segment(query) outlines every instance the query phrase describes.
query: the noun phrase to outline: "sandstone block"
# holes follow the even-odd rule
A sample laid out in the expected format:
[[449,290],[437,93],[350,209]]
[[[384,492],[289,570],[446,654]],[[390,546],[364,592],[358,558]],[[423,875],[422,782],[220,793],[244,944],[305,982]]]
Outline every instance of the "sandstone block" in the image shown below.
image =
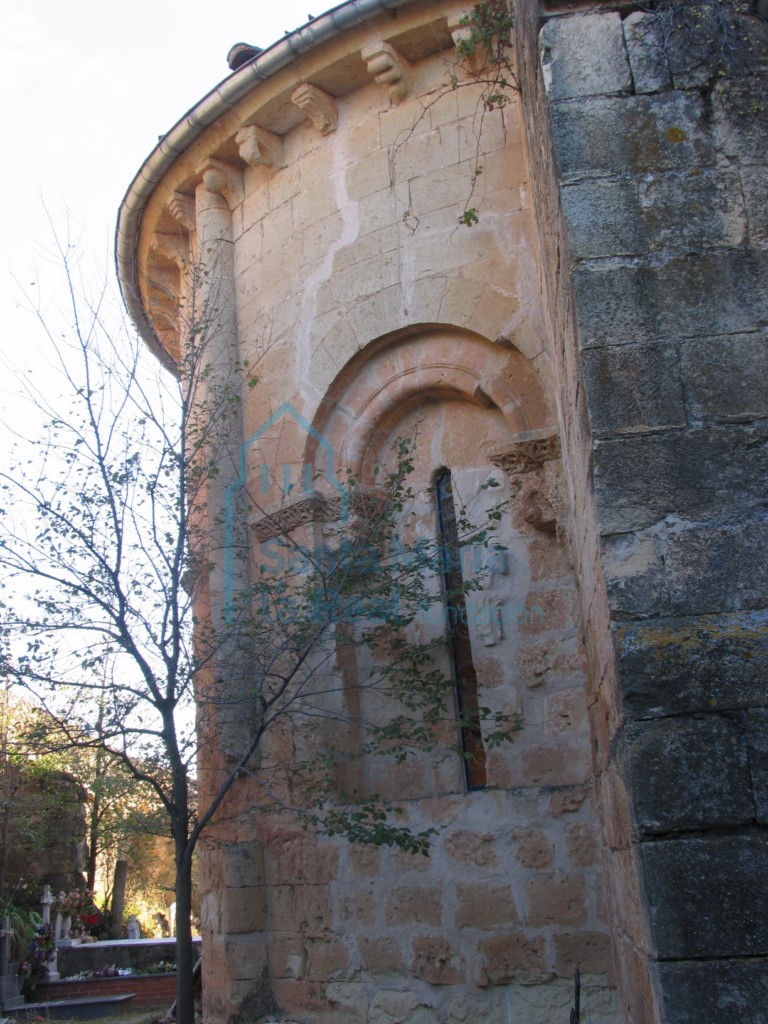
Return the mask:
[[534,642],[521,644],[518,649],[517,660],[522,679],[528,687],[533,688],[581,673],[582,663],[577,638],[565,638],[543,642]]
[[342,938],[331,933],[312,939],[307,943],[307,968],[306,977],[310,980],[316,980],[324,982],[343,981],[348,981],[353,979],[355,973],[351,966],[351,959],[349,947]]
[[589,774],[589,752],[583,736],[572,736],[567,740],[543,742],[532,749],[525,750],[520,758],[524,784],[535,786],[554,786],[577,785],[584,782]]
[[632,84],[629,65],[625,49],[620,16],[616,13],[598,13],[576,17],[551,19],[543,28],[539,38],[545,85],[552,100],[576,97],[629,92]]
[[693,420],[729,422],[754,420],[768,416],[768,336],[763,331],[754,333],[715,338],[698,338],[680,345],[680,363],[685,387],[686,405],[689,414]]
[[554,848],[552,841],[543,830],[532,828],[514,830],[512,836],[514,847],[515,858],[520,865],[527,868],[540,870],[551,866],[553,860]]
[[264,886],[257,887],[223,888],[221,894],[221,909],[222,913],[221,930],[227,933],[245,933],[263,930],[266,926],[266,890]]
[[263,851],[253,843],[237,843],[225,846],[223,852],[227,882],[228,885],[237,888],[263,885],[265,880]]
[[465,831],[460,831],[452,834],[445,842],[445,849],[452,858],[463,864],[481,867],[496,865],[498,861],[493,834],[487,833],[477,833]]
[[578,785],[558,788],[550,797],[549,804],[550,812],[554,818],[564,814],[576,812],[587,798],[589,791],[587,785]]
[[586,350],[581,357],[592,428],[596,436],[609,436],[626,432],[686,425],[685,398],[681,380],[677,347],[671,344],[644,344]]
[[415,993],[383,989],[378,991],[371,1001],[368,1013],[368,1024],[431,1024],[435,1020],[433,1011],[420,1001]]
[[623,29],[632,75],[635,92],[639,94],[658,92],[671,87],[671,78],[666,54],[663,43],[663,33],[659,19],[650,13],[638,11],[628,14],[623,23]]
[[707,957],[764,956],[768,951],[768,891],[764,883],[768,869],[768,839],[761,835],[741,835],[701,837],[642,843],[642,852],[650,916],[659,956],[665,959],[691,959]]
[[455,923],[457,928],[474,928],[487,930],[519,924],[519,920],[512,890],[510,885],[479,884],[457,885],[457,905]]
[[329,887],[325,885],[276,885],[271,887],[269,909],[271,928],[276,931],[296,932],[306,928],[313,930],[321,930],[331,925],[332,919],[332,906]]
[[412,941],[413,957],[410,967],[411,974],[428,984],[435,985],[449,985],[464,983],[466,975],[466,967],[464,958],[459,948],[440,936],[419,936]]
[[573,822],[566,826],[565,833],[566,843],[570,861],[573,866],[580,867],[588,867],[597,864],[599,860],[599,843],[597,833],[593,827],[581,822]]
[[739,1024],[763,1024],[768,1003],[768,960],[763,959],[719,960],[707,959],[682,963],[660,963],[657,970],[665,1019],[669,1024],[688,1024],[694,1018],[698,1024],[718,1024],[727,1019],[739,1020]]
[[555,972],[560,977],[572,978],[578,965],[582,974],[599,974],[612,975],[612,960],[610,938],[606,933],[590,931],[578,931],[580,932],[555,934],[554,938],[555,954]]
[[337,898],[339,919],[344,922],[350,921],[358,924],[373,925],[375,921],[376,911],[376,899],[374,893],[370,891],[361,891],[357,889],[339,893]]
[[685,619],[661,619],[651,624],[618,628],[616,632],[616,643],[623,708],[630,717],[657,716],[765,705],[764,681],[768,672],[768,612],[721,615]]
[[423,886],[399,886],[392,889],[387,897],[385,905],[385,924],[390,927],[416,923],[438,925],[442,924],[442,904],[440,891],[437,887]]
[[633,782],[638,823],[643,831],[650,834],[749,823],[754,814],[745,743],[734,723],[715,715],[690,720],[678,717],[654,722],[638,723],[633,729],[628,744],[628,759]]
[[402,953],[396,940],[392,938],[377,938],[363,937],[358,940],[361,961],[364,969],[373,975],[396,974],[402,974],[406,971]]
[[546,981],[552,976],[545,966],[544,955],[544,941],[540,938],[528,939],[522,931],[480,941],[480,950],[483,960],[481,984],[501,985],[517,981],[527,985],[539,984]]
[[584,876],[579,874],[540,873],[533,877],[527,878],[525,882],[525,894],[527,910],[525,917],[526,924],[532,927],[543,927],[577,925],[583,924],[587,916],[585,884]]
[[548,734],[571,734],[584,730],[586,726],[586,696],[583,688],[559,691],[546,699],[546,716],[545,729]]

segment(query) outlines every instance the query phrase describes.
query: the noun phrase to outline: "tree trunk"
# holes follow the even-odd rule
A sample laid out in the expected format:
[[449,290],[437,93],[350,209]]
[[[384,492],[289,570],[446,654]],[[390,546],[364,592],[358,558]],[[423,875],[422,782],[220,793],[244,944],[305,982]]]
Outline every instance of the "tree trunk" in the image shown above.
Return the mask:
[[128,865],[126,860],[118,860],[115,866],[113,892],[111,906],[111,925],[110,933],[113,939],[121,938],[123,914],[124,910]]
[[176,970],[177,976],[176,999],[176,1024],[194,1024],[194,1001],[193,980],[194,958],[191,924],[192,904],[192,854],[186,848],[177,852],[175,893],[176,899]]

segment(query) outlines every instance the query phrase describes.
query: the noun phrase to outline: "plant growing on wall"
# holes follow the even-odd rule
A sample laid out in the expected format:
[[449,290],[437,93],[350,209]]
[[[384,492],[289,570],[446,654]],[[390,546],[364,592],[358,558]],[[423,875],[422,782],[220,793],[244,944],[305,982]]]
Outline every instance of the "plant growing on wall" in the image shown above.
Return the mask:
[[[348,479],[332,544],[319,546],[287,527],[274,534],[281,563],[277,571],[251,571],[248,521],[259,501],[247,488],[220,488],[239,456],[241,397],[255,381],[255,370],[222,357],[222,316],[217,307],[215,259],[189,265],[181,347],[174,377],[147,366],[144,348],[128,331],[107,329],[105,294],[89,304],[78,299],[70,246],[59,248],[72,302],[65,329],[43,323],[59,369],[61,392],[49,398],[36,390],[30,395],[46,424],[1,474],[0,560],[5,578],[5,612],[10,644],[4,671],[36,696],[73,749],[102,751],[155,794],[174,844],[177,927],[177,1020],[193,1024],[191,912],[193,854],[242,778],[256,777],[263,786],[263,810],[295,813],[310,827],[359,841],[425,850],[430,834],[412,832],[375,793],[346,794],[338,784],[337,766],[344,758],[366,756],[408,757],[411,752],[456,746],[460,729],[483,729],[487,747],[509,738],[517,722],[479,705],[454,715],[454,683],[447,658],[441,656],[443,632],[421,637],[414,624],[419,612],[445,599],[438,582],[446,552],[434,543],[395,545],[410,498],[408,442],[395,452],[372,494]],[[370,695],[377,713],[349,712],[339,699],[344,685],[329,671],[330,659],[342,649],[358,651],[365,664],[353,688]],[[457,511],[454,548],[491,543],[491,530],[501,511],[496,505],[479,520]],[[195,767],[200,745],[215,740],[223,759],[195,798]],[[360,743],[315,743],[318,723],[326,722],[338,737],[355,730]],[[479,585],[479,578],[458,584],[464,593]],[[291,755],[280,740],[292,738]]]

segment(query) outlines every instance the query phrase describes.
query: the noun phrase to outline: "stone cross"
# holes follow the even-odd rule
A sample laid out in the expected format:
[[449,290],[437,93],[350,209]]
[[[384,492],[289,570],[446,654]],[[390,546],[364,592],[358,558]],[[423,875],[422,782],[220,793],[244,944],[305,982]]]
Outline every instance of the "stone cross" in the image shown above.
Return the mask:
[[50,885],[47,884],[43,886],[43,893],[41,899],[41,906],[43,922],[46,924],[50,924],[50,908],[54,901],[53,898]]

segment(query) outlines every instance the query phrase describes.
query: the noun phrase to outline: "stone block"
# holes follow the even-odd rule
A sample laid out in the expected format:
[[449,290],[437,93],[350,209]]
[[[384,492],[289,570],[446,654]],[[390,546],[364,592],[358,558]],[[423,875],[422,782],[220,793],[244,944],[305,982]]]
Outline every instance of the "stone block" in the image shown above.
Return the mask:
[[522,681],[530,688],[534,688],[580,674],[583,667],[577,639],[573,638],[567,638],[540,642],[519,644],[517,663]]
[[398,944],[394,938],[375,938],[363,937],[358,940],[359,951],[363,968],[371,974],[378,976],[388,974],[403,974],[405,970],[402,953]]
[[490,833],[478,833],[467,831],[459,831],[454,833],[446,839],[444,846],[450,857],[463,864],[478,867],[486,867],[496,865],[498,861],[494,836]]
[[681,717],[638,723],[632,727],[626,740],[627,756],[638,825],[643,833],[650,834],[747,824],[753,820],[754,814],[745,740],[734,722],[717,715],[708,715],[697,719]]
[[746,207],[750,242],[752,246],[764,248],[768,247],[768,204],[765,200],[766,189],[765,185],[768,168],[763,164],[742,168],[741,173],[742,188]]
[[544,726],[546,732],[553,735],[566,734],[571,735],[575,732],[583,732],[586,727],[586,697],[583,688],[579,688],[560,691],[546,698],[546,718]]
[[623,23],[623,29],[635,92],[641,94],[658,92],[671,87],[671,76],[663,40],[662,28],[658,18],[651,13],[636,11],[627,16]]
[[573,822],[566,826],[565,833],[566,842],[570,863],[576,867],[589,867],[598,863],[600,854],[598,837],[594,827],[581,822]]
[[758,708],[750,710],[747,722],[747,736],[749,765],[756,818],[759,824],[768,824],[768,708]]
[[554,935],[555,957],[555,972],[560,977],[572,978],[577,966],[582,974],[612,974],[612,960],[610,938],[606,933],[582,930],[574,933],[563,933]]
[[554,849],[553,842],[544,831],[531,827],[521,829],[517,829],[512,832],[512,836],[515,858],[520,865],[526,868],[539,870],[551,867],[553,861]]
[[466,963],[460,949],[441,936],[420,936],[412,940],[413,958],[409,969],[413,976],[431,985],[450,985],[463,983],[466,979]]
[[649,535],[635,533],[619,534],[604,538],[602,544],[604,572],[610,610],[625,615],[648,616],[668,613],[666,582],[664,575],[663,546],[662,540],[655,531]]
[[587,798],[589,791],[587,785],[576,785],[578,786],[559,787],[551,795],[549,801],[549,812],[554,817],[559,817],[565,814],[576,812]]
[[221,931],[228,933],[245,933],[263,930],[266,926],[266,890],[264,886],[256,887],[243,887],[235,889],[228,887],[223,888],[221,892]]
[[768,953],[768,889],[765,885],[768,869],[768,836],[741,834],[737,835],[679,839],[642,843],[644,877],[651,924],[659,957],[663,959],[690,959],[710,957],[759,956]]
[[746,521],[736,526],[729,525],[697,526],[670,532],[665,545],[665,564],[667,579],[669,611],[674,615],[715,613],[768,607],[768,576],[764,570],[768,560],[768,521]]
[[633,181],[604,181],[598,180],[564,186],[561,191],[561,201],[568,232],[568,246],[570,255],[575,261],[606,256],[639,254],[649,250],[639,201],[637,184]]
[[558,167],[565,180],[591,175],[644,174],[653,172],[715,165],[716,151],[711,128],[706,119],[702,102],[697,95],[672,92],[649,96],[621,97],[556,101],[551,108],[552,137]]
[[482,940],[479,947],[482,958],[482,973],[481,984],[502,985],[517,981],[527,985],[539,984],[548,980],[552,975],[545,965],[544,954],[544,940],[540,938],[528,938],[524,932],[512,932],[507,935]]
[[639,183],[639,199],[645,236],[651,249],[676,248],[685,251],[698,251],[717,246],[739,246],[745,239],[747,222],[738,173],[728,170],[704,170],[696,168],[681,174],[649,175]]
[[421,886],[397,886],[391,890],[387,897],[385,905],[385,924],[390,927],[420,923],[438,926],[442,923],[442,904],[440,891],[437,887]]
[[371,926],[375,923],[377,901],[375,895],[372,891],[367,891],[357,888],[341,892],[337,895],[339,920],[343,922],[350,922]]
[[307,956],[306,977],[310,980],[316,980],[324,982],[335,981],[350,981],[354,976],[354,971],[351,966],[350,950],[346,942],[339,936],[329,933],[325,933],[306,942]]
[[751,165],[762,167],[765,163],[765,140],[768,136],[768,106],[761,91],[763,75],[743,76],[738,82],[726,82],[718,84],[713,91],[712,100],[715,124],[719,145],[726,156],[737,159],[742,167]]
[[455,922],[456,928],[474,928],[486,930],[508,927],[512,924],[520,924],[512,890],[510,885],[495,885],[487,883],[477,883],[457,886],[457,904]]
[[656,968],[665,1024],[689,1024],[694,1020],[699,1024],[723,1024],[726,1020],[742,1024],[765,1024],[765,1008],[768,1004],[768,959],[730,960],[705,960],[681,963],[661,963]]
[[522,784],[533,786],[553,786],[576,785],[585,781],[589,773],[589,752],[584,734],[566,739],[544,741],[532,749],[524,750],[520,756]]
[[434,1024],[434,1013],[412,992],[382,989],[378,991],[373,998],[369,1007],[367,1024]]
[[[694,339],[680,345],[680,362],[688,414],[692,420],[726,422],[750,421],[768,416],[768,333],[762,331],[757,333]],[[763,207],[768,210],[768,202]]]
[[731,249],[726,251],[676,256],[660,264],[645,262],[629,265],[581,265],[572,272],[580,348],[648,341],[661,337],[689,337],[741,333],[760,329],[768,317],[768,290],[765,285],[768,268],[768,253]]
[[527,910],[524,922],[531,927],[544,927],[578,925],[585,923],[587,915],[585,884],[584,876],[580,874],[539,873],[525,880],[525,895]]
[[629,65],[625,49],[620,16],[616,13],[598,13],[566,18],[553,18],[544,25],[539,37],[541,61],[546,91],[552,100],[586,96],[630,93],[632,84]]
[[262,849],[253,843],[235,843],[224,847],[224,856],[227,885],[234,888],[256,886],[263,885],[265,880],[264,863],[264,855]]
[[661,619],[651,623],[617,628],[615,636],[623,710],[630,717],[662,716],[764,705],[766,701],[765,680],[768,675],[768,612],[756,612],[719,616],[703,616],[685,619]]
[[597,436],[603,436],[666,427],[677,427],[686,425],[684,398],[676,346],[669,344],[647,344],[585,350],[582,356],[583,372],[593,433]]
[[762,430],[730,426],[714,430],[692,430],[650,435],[635,435],[596,444],[594,453],[595,485],[602,534],[643,529],[670,515],[701,520],[737,515],[761,509],[764,499],[764,482],[768,474],[768,452]]

